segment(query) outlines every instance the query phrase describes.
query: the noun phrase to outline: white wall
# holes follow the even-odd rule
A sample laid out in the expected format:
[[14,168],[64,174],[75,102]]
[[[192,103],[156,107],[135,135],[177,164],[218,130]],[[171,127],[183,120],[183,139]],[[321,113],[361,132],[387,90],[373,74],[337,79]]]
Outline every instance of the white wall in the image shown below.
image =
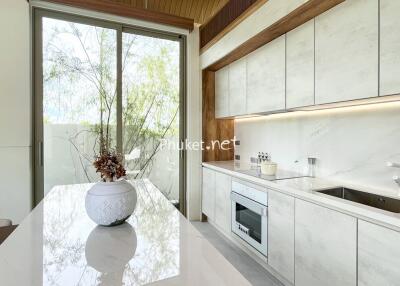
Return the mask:
[[15,223],[19,223],[30,210],[32,197],[31,190],[31,115],[30,92],[30,63],[29,6],[26,0],[1,0],[0,5],[0,33],[1,37],[0,52],[0,183],[0,218],[10,218]]
[[[188,82],[187,105],[187,137],[190,142],[199,142],[202,137],[202,108],[201,85],[201,75],[199,57],[199,28],[195,27],[194,31],[188,36]],[[201,178],[202,174],[201,169],[201,151],[187,151],[187,217],[191,220],[200,220],[201,216]]]
[[[241,162],[249,162],[250,156],[255,156],[259,152],[270,152],[273,161],[277,162],[280,168],[303,171],[307,165],[307,157],[317,157],[317,176],[325,177],[363,186],[376,188],[390,195],[400,196],[400,189],[393,181],[391,177],[399,171],[386,166],[387,161],[400,162],[400,102],[345,108],[311,112],[280,114],[257,118],[235,120],[235,135],[241,143],[235,154],[241,154]],[[299,163],[293,162],[299,159]]]

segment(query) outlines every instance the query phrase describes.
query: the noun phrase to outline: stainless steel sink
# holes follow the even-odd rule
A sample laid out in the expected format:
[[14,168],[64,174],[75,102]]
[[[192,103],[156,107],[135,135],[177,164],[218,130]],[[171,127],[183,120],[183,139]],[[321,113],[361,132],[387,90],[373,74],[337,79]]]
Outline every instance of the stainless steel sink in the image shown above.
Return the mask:
[[392,198],[360,191],[347,188],[343,187],[338,187],[334,188],[320,190],[315,190],[317,192],[332,196],[351,201],[376,208],[395,213],[400,213],[400,200]]

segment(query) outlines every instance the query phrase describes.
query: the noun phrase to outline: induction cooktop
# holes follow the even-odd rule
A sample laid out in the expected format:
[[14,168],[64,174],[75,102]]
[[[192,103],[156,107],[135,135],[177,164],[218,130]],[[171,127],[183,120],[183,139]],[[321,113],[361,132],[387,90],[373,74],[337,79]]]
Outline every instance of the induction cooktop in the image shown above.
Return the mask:
[[255,169],[243,170],[238,170],[238,172],[255,177],[270,181],[274,181],[288,179],[298,178],[305,177],[309,177],[293,171],[281,170],[278,169],[276,174],[275,176],[271,176],[265,175],[261,173],[260,168]]

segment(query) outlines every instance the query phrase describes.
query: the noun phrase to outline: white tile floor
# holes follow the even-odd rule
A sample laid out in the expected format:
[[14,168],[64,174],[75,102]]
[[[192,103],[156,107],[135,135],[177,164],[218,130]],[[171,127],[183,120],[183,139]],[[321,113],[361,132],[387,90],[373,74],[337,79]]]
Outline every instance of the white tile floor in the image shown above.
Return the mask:
[[282,286],[283,284],[278,281],[275,277],[243,251],[227,239],[212,226],[208,223],[198,222],[191,222],[196,228],[229,262],[254,286]]

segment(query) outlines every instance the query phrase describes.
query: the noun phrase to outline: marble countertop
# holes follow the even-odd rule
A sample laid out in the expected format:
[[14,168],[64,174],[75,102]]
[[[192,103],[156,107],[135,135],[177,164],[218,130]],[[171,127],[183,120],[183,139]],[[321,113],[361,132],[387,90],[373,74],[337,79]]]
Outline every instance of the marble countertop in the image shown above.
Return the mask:
[[148,180],[132,181],[138,192],[138,204],[134,213],[124,225],[109,228],[96,226],[87,216],[84,206],[85,193],[90,188],[90,184],[63,186],[55,187],[0,247],[0,285],[14,286],[29,285],[114,285],[251,285],[163,196],[159,190]]
[[[237,178],[245,180],[267,187],[268,189],[277,191],[302,199],[363,219],[395,230],[400,232],[400,214],[390,212],[334,197],[319,193],[315,191],[334,187],[342,186],[366,192],[388,196],[387,194],[383,193],[379,190],[373,189],[363,186],[353,185],[348,183],[321,178],[304,177],[271,181],[247,174],[242,172],[250,168],[250,164],[240,164],[233,161],[220,161],[216,162],[211,162],[203,163],[203,166],[214,170],[222,172]],[[400,200],[400,197],[395,198]]]

